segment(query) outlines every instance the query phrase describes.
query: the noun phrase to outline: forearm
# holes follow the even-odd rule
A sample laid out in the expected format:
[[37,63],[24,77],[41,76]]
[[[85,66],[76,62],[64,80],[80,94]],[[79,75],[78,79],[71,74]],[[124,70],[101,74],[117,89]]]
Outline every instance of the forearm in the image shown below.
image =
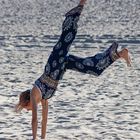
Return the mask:
[[35,89],[33,89],[31,94],[31,98],[32,112],[32,130],[33,140],[36,140],[37,134],[37,104],[35,99],[35,95],[36,95]]
[[46,135],[47,125],[47,121],[42,120],[42,126],[41,135],[41,139],[45,139]]
[[37,124],[37,117],[36,119],[32,119],[32,128],[33,140],[36,140],[37,132],[37,126],[38,122]]
[[43,139],[45,139],[46,135],[47,124],[48,114],[48,101],[47,100],[43,100],[42,103],[42,124],[41,137]]

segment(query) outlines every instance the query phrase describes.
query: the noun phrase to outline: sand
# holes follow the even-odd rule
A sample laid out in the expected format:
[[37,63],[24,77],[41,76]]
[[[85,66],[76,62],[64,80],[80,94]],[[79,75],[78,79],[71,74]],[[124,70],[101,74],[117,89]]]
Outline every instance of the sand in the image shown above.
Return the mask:
[[[135,0],[132,3],[130,0],[121,2],[122,1],[102,0],[99,2],[95,0],[93,1],[89,0],[83,12],[83,17],[81,17],[79,24],[79,32],[75,41],[71,47],[70,53],[80,56],[91,56],[107,48],[114,41],[118,41],[121,47],[126,47],[130,50],[132,61],[132,67],[128,68],[123,60],[119,60],[109,67],[100,77],[96,77],[72,71],[67,71],[60,83],[54,97],[49,100],[49,111],[47,135],[47,140],[140,140],[140,80],[140,38],[139,19],[140,2]],[[67,11],[68,7],[72,7],[78,2],[57,0],[56,3],[51,0],[42,0],[38,1],[30,0],[23,2],[19,0],[7,0],[1,4],[2,10],[0,14],[2,18],[0,22],[1,26],[0,47],[0,122],[0,140],[32,140],[31,121],[31,112],[24,110],[17,115],[14,111],[14,106],[18,101],[18,97],[21,91],[31,88],[34,82],[42,73],[48,57],[52,49],[52,47],[57,41],[59,36],[64,13]],[[38,136],[40,140],[41,106],[38,107]],[[60,17],[58,18],[53,21],[53,17]],[[5,9],[9,9],[7,13]],[[32,17],[31,21],[28,17]],[[18,11],[15,10],[19,7]],[[33,8],[28,8],[29,6]]]

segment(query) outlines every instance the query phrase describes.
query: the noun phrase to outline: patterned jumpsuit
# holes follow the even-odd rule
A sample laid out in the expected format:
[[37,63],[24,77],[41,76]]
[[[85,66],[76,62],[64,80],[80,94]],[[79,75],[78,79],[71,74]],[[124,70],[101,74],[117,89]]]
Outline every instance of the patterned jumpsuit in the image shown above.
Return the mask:
[[102,53],[99,53],[94,56],[83,58],[78,57],[73,55],[68,55],[68,52],[71,45],[76,35],[78,26],[77,24],[78,20],[83,8],[83,6],[77,6],[71,10],[65,15],[66,17],[63,23],[62,28],[62,33],[57,43],[54,47],[52,52],[45,67],[44,72],[40,78],[35,81],[35,86],[41,91],[42,95],[42,99],[47,99],[51,98],[54,94],[56,90],[58,83],[58,82],[63,76],[66,70],[69,69],[77,71],[84,73],[91,74],[97,76],[98,76],[109,66],[116,60],[118,56],[117,51],[118,44],[117,43],[113,43],[107,50]]

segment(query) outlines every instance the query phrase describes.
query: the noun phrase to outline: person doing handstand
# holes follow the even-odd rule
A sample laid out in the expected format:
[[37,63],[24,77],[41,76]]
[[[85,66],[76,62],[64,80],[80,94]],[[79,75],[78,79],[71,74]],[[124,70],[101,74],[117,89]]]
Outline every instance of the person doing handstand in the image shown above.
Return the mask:
[[31,90],[27,90],[21,93],[19,98],[19,102],[16,107],[16,111],[20,111],[24,108],[28,110],[32,110],[32,131],[33,139],[35,140],[37,136],[37,106],[41,101],[42,107],[42,124],[41,139],[45,139],[46,135],[46,131],[48,112],[48,99],[52,97],[54,94],[57,88],[59,82],[62,78],[64,74],[67,69],[74,70],[82,73],[91,74],[97,76],[101,75],[102,72],[114,62],[119,59],[122,58],[126,61],[129,66],[130,64],[130,58],[128,53],[128,49],[125,48],[118,52],[117,50],[118,46],[119,45],[115,42],[107,49],[102,53],[97,53],[96,55],[84,58],[81,58],[73,55],[69,55],[68,53],[71,45],[76,35],[78,26],[77,24],[84,5],[86,1],[87,0],[80,0],[80,1],[79,5],[71,10],[65,15],[66,17],[63,23],[62,28],[62,33],[58,41],[54,47],[49,57],[43,73],[35,82],[33,87]]

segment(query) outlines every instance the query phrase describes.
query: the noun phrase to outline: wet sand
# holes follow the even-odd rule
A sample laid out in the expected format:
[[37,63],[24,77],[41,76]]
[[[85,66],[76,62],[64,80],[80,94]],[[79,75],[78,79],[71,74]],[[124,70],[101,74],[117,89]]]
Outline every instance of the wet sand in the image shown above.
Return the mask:
[[[132,67],[128,68],[124,62],[119,60],[107,69],[100,77],[96,77],[72,71],[67,71],[60,83],[57,91],[54,97],[49,100],[49,112],[47,136],[49,140],[64,140],[68,139],[73,140],[120,140],[138,140],[140,137],[140,119],[139,115],[140,111],[140,106],[139,102],[140,94],[140,76],[139,55],[140,51],[139,44],[133,42],[136,40],[131,38],[133,43],[128,43],[129,40],[121,39],[119,37],[118,42],[124,41],[120,45],[128,47],[131,53],[132,61]],[[42,73],[48,56],[52,49],[51,45],[58,39],[58,36],[31,37],[11,37],[3,40],[7,46],[0,48],[0,53],[1,65],[0,69],[1,73],[0,87],[1,91],[0,96],[1,99],[0,104],[0,140],[7,140],[14,139],[19,140],[26,140],[31,139],[31,112],[27,112],[26,110],[19,114],[14,113],[13,109],[18,100],[18,98],[20,91],[30,88],[34,82]],[[113,37],[110,40],[105,37],[96,38],[96,41],[89,36],[78,36],[71,48],[70,53],[80,56],[90,56],[95,54],[100,51],[101,51],[111,44],[107,42],[113,41]],[[39,124],[41,123],[41,109],[39,106]],[[40,137],[40,125],[39,125],[38,134]],[[43,39],[51,41],[44,43]],[[114,37],[115,41],[118,39]]]
[[[61,80],[58,89],[53,98],[49,100],[49,112],[47,136],[47,140],[140,140],[140,134],[140,78],[140,36],[139,23],[140,19],[138,14],[139,12],[139,1],[133,1],[132,4],[130,0],[121,2],[109,0],[102,0],[99,2],[89,0],[83,12],[83,16],[80,20],[79,25],[79,30],[77,38],[71,47],[70,53],[80,56],[91,56],[107,48],[113,41],[117,41],[122,47],[127,47],[130,51],[132,59],[132,67],[128,68],[123,60],[119,60],[109,67],[100,77],[96,77],[72,71],[67,71],[64,76],[63,80]],[[59,36],[64,13],[67,11],[68,7],[72,7],[78,2],[68,1],[61,1],[56,0],[56,4],[52,0],[44,1],[42,0],[34,2],[30,1],[22,2],[18,0],[6,1],[0,5],[3,8],[0,14],[2,18],[0,22],[1,26],[0,47],[0,100],[0,140],[32,140],[31,121],[31,113],[24,110],[19,114],[14,113],[14,107],[18,100],[19,93],[24,90],[31,88],[34,82],[42,73],[48,57],[54,45],[57,41]],[[39,107],[38,120],[38,137],[40,137],[41,107]],[[42,7],[42,11],[38,12]],[[55,8],[55,12],[51,10]],[[8,8],[7,15],[5,13]],[[33,8],[28,8],[29,5]],[[54,17],[59,17],[54,20]],[[64,6],[60,8],[63,3]]]

